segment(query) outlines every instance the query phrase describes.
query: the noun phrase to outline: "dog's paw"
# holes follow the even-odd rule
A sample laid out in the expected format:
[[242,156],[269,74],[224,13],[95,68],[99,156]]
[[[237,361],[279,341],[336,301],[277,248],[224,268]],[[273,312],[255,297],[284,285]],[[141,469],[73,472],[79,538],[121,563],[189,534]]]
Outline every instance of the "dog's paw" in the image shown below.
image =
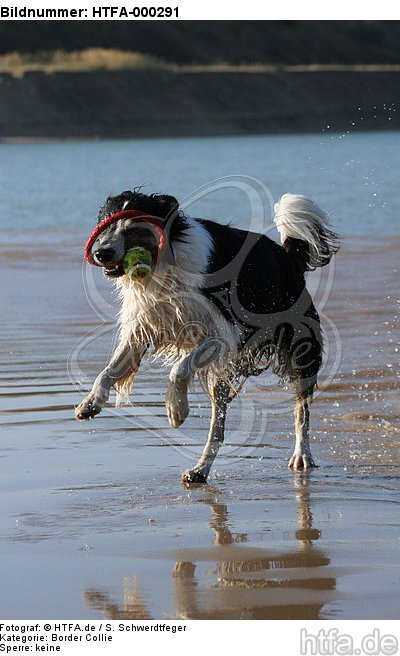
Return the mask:
[[199,470],[194,469],[183,472],[181,479],[184,484],[188,486],[195,485],[200,485],[207,484],[207,479],[205,475]]
[[189,413],[189,406],[187,396],[187,389],[179,389],[178,385],[174,385],[170,385],[167,392],[165,403],[169,423],[173,428],[177,428],[182,425]]
[[97,415],[102,410],[102,405],[90,397],[88,397],[82,401],[80,405],[75,408],[75,415],[76,419],[81,420],[87,420]]
[[296,471],[301,470],[308,470],[317,467],[312,457],[311,453],[307,452],[302,453],[294,452],[289,462],[288,467]]

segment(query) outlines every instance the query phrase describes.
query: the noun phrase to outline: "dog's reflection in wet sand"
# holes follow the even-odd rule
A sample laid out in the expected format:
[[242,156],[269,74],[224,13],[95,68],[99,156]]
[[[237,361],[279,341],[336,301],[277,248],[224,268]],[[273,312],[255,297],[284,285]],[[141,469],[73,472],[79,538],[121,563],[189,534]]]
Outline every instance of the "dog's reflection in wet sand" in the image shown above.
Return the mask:
[[[229,513],[226,505],[215,502],[211,486],[204,500],[210,506],[212,515],[209,525],[214,534],[214,547],[210,549],[182,549],[177,551],[177,560],[172,573],[174,583],[175,615],[169,619],[320,619],[321,608],[333,598],[336,582],[329,568],[330,560],[316,544],[320,538],[320,531],[313,526],[308,476],[305,472],[294,477],[294,487],[298,517],[298,528],[295,532],[297,550],[279,551],[247,547],[247,534],[233,533],[229,523]],[[111,601],[107,594],[92,590],[86,592],[85,597],[91,606],[102,612],[105,617],[113,619],[153,619],[143,600],[135,577],[126,577],[124,581],[124,606],[120,607]],[[208,574],[215,580],[209,585],[201,585],[195,573],[200,562],[216,563]]]
[[93,589],[90,589],[85,592],[85,601],[92,607],[102,613],[105,618],[115,620],[119,619],[124,620],[148,620],[153,619],[146,607],[139,589],[137,576],[125,576],[123,581],[124,595],[124,603],[123,607],[111,601],[110,596],[105,592]]

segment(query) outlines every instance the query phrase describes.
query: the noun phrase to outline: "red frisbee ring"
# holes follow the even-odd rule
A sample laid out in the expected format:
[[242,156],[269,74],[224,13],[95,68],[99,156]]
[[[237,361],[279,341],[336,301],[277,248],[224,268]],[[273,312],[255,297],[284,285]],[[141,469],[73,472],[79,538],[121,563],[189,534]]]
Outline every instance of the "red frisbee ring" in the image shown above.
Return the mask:
[[102,266],[94,260],[91,250],[94,243],[98,236],[107,228],[111,225],[121,220],[130,219],[134,218],[138,222],[143,222],[147,223],[153,227],[158,237],[158,244],[159,254],[166,248],[166,238],[164,225],[158,220],[137,210],[126,210],[107,217],[97,225],[90,235],[85,246],[85,256],[88,263],[97,266]]

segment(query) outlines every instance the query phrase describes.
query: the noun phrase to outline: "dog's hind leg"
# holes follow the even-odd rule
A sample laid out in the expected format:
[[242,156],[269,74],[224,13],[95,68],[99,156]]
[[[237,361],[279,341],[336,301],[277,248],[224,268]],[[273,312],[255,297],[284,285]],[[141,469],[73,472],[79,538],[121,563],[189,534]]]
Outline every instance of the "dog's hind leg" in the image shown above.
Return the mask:
[[227,404],[229,400],[229,396],[230,388],[224,381],[217,381],[212,391],[211,395],[212,413],[209,434],[207,442],[202,454],[198,462],[194,468],[187,471],[182,474],[182,481],[187,484],[206,483],[208,475],[219,449],[223,442]]
[[141,359],[146,351],[146,347],[134,347],[128,343],[118,347],[112,359],[105,369],[98,375],[94,383],[91,391],[75,410],[75,415],[78,420],[86,420],[97,415],[108,400],[110,391],[113,386],[120,379],[137,371],[139,367]]
[[312,393],[314,385],[305,391],[300,391],[297,393],[295,409],[295,429],[296,439],[294,452],[289,462],[289,467],[295,470],[303,470],[312,468],[316,466],[312,456],[309,441],[309,419],[310,415],[309,406],[312,400]]

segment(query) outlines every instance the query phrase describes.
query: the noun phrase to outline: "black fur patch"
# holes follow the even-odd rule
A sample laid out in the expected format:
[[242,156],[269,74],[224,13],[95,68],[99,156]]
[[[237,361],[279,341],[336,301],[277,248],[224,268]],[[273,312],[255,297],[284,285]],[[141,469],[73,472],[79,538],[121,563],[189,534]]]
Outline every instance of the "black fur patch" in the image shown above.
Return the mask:
[[203,292],[219,309],[227,320],[234,324],[238,329],[243,349],[243,375],[256,374],[270,366],[275,373],[295,383],[298,389],[311,387],[320,367],[323,346],[319,317],[305,286],[304,269],[298,266],[297,258],[266,236],[215,223],[207,220],[197,219],[208,231],[213,238],[214,247],[210,260]]

